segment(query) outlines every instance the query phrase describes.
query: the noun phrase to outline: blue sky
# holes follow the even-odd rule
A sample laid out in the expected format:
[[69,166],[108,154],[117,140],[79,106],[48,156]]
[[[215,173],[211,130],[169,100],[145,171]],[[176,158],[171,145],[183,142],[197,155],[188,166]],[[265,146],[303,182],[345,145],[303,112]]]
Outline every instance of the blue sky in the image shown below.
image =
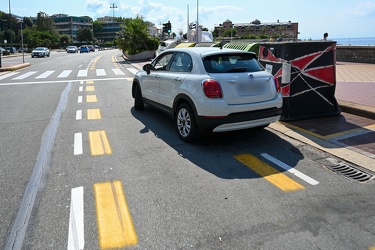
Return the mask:
[[[170,20],[172,24],[172,31],[178,33],[180,29],[185,33],[187,29],[187,21],[194,22],[197,18],[197,4],[198,8],[198,22],[211,31],[215,24],[219,24],[228,19],[235,23],[248,23],[256,19],[262,22],[285,22],[290,21],[299,23],[300,39],[321,39],[324,32],[328,32],[331,39],[338,38],[375,37],[375,0],[287,0],[283,1],[277,0],[256,1],[248,0],[166,0],[162,1],[158,0],[68,0],[61,1],[41,0],[28,1],[24,0],[10,0],[12,14],[23,16],[35,16],[41,10],[49,15],[61,13],[73,16],[89,16],[94,19],[105,16],[128,17],[135,17],[140,14],[146,21],[154,22],[159,28],[164,23]],[[0,11],[9,12],[9,0],[2,0],[0,7]],[[114,4],[118,8],[109,8]]]

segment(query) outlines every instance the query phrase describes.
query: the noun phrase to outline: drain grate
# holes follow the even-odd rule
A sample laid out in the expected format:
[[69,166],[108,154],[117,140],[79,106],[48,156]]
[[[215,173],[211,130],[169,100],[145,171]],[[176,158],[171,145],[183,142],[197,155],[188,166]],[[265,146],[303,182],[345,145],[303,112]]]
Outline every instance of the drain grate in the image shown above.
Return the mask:
[[348,164],[349,163],[339,163],[336,165],[327,167],[331,170],[337,173],[341,174],[350,179],[355,180],[361,182],[365,182],[374,179],[374,175],[366,172]]

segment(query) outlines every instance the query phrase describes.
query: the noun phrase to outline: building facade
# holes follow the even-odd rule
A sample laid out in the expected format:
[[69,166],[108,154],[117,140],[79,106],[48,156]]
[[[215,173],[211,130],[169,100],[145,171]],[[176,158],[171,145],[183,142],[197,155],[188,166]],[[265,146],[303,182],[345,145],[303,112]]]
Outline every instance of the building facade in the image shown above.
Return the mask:
[[287,22],[281,22],[278,20],[275,22],[269,22],[263,23],[257,19],[249,23],[234,23],[229,20],[224,21],[223,24],[215,25],[214,30],[214,34],[219,37],[223,37],[230,32],[227,31],[233,29],[235,36],[238,37],[250,35],[257,35],[255,36],[263,35],[267,35],[271,37],[277,35],[283,36],[281,37],[298,39],[298,23],[289,21]]
[[100,31],[95,32],[94,36],[98,39],[98,41],[102,43],[107,42],[113,42],[116,37],[117,34],[122,28],[119,22],[116,21],[115,18],[108,16],[104,16],[106,17],[97,18],[97,22],[98,20],[101,24],[102,28]]
[[89,17],[81,17],[71,16],[64,14],[56,14],[51,16],[54,22],[56,29],[60,35],[62,35],[66,34],[71,36],[74,43],[75,42],[79,42],[76,39],[77,31],[80,29],[87,28],[91,30],[92,32],[93,28],[92,19]]

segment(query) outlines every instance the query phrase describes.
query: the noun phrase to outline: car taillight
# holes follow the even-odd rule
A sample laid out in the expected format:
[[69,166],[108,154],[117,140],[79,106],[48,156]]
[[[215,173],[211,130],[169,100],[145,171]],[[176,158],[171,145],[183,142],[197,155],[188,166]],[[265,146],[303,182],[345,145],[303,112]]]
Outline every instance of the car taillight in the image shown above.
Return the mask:
[[278,92],[279,94],[280,90],[280,85],[277,77],[274,77],[274,81],[277,93]]
[[218,81],[211,79],[207,79],[202,82],[205,95],[210,98],[222,98],[222,92],[221,87]]

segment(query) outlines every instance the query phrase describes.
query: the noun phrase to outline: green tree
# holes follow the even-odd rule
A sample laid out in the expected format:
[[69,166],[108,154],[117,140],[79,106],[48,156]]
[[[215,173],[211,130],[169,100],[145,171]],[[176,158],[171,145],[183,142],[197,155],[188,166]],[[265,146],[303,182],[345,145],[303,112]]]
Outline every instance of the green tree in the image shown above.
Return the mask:
[[103,25],[101,21],[97,21],[97,20],[93,22],[93,33],[94,37],[96,37],[98,33],[102,32],[103,28]]
[[84,42],[92,42],[93,40],[93,34],[91,30],[92,29],[86,28],[80,28],[82,29],[78,29],[76,37],[77,40],[82,42],[86,41]]
[[129,55],[133,55],[141,52],[149,50],[153,50],[158,47],[158,43],[155,39],[150,37],[147,30],[147,24],[140,18],[127,18],[123,20],[123,24],[121,25],[123,29],[119,32],[116,41],[117,44],[122,51],[128,53]]
[[53,32],[55,31],[55,27],[53,23],[53,19],[49,17],[46,13],[42,12],[38,12],[37,16],[36,25],[36,29],[39,31],[46,31]]
[[237,33],[236,29],[232,28],[228,29],[224,31],[224,36],[227,37],[235,37]]
[[67,45],[71,43],[72,43],[72,39],[70,35],[64,34],[65,35],[61,35],[59,41],[60,44],[64,44]]
[[33,27],[33,24],[30,18],[26,17],[23,18],[23,23],[25,24],[26,28],[28,27],[29,28]]

